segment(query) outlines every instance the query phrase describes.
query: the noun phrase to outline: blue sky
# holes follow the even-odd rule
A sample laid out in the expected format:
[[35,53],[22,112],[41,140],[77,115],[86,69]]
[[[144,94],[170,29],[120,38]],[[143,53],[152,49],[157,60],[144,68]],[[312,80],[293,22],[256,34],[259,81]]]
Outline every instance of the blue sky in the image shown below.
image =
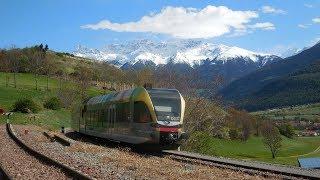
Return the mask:
[[[277,52],[284,51],[288,48],[300,48],[307,46],[320,39],[320,0],[233,0],[214,1],[206,0],[162,0],[86,0],[37,0],[22,1],[18,0],[0,0],[0,15],[1,19],[0,30],[0,48],[8,48],[13,45],[20,47],[29,46],[39,43],[47,43],[51,49],[59,51],[72,51],[79,44],[94,48],[101,48],[110,43],[127,41],[146,38],[157,40],[196,38],[211,42],[237,46],[258,52]],[[144,15],[148,20],[143,20]]]

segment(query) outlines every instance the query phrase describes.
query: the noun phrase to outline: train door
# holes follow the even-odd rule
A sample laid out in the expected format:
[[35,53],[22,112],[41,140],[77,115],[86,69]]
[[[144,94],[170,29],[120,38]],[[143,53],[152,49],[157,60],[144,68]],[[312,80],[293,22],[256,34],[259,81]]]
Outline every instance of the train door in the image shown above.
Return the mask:
[[104,133],[108,134],[109,132],[109,115],[110,115],[109,111],[109,107],[106,107],[104,110],[104,118],[102,124],[104,132]]
[[110,107],[109,105],[108,112],[108,132],[109,134],[113,134],[114,133],[115,123],[115,114],[114,107],[112,104]]
[[117,129],[116,118],[116,112],[115,105],[113,105],[112,108],[112,131],[113,135],[115,133],[117,133]]
[[85,119],[87,114],[86,110],[86,106],[84,106],[82,110],[81,108],[81,115],[79,119],[79,130],[80,132],[83,131],[85,132]]
[[111,113],[111,106],[109,106],[107,110],[108,114],[107,112],[107,133],[109,134],[113,133],[111,131],[111,116],[112,118]]
[[151,117],[150,111],[145,103],[141,101],[136,101],[138,102],[134,102],[133,122],[135,123],[135,127],[134,132],[135,130],[135,135],[139,137],[149,138],[152,131],[152,130],[150,127],[150,123],[152,122]]

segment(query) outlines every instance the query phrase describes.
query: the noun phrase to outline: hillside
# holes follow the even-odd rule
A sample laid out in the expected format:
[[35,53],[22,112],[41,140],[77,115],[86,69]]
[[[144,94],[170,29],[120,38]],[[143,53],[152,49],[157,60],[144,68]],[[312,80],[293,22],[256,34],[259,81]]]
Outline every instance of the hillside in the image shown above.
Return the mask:
[[[44,101],[51,97],[58,96],[59,91],[59,79],[54,78],[50,78],[48,82],[49,87],[49,91],[46,90],[47,86],[47,78],[44,76],[40,76],[38,79],[39,86],[37,91],[35,88],[34,77],[35,76],[31,74],[19,73],[16,76],[17,82],[17,86],[18,87],[14,88],[13,81],[13,74],[11,73],[7,74],[7,73],[0,72],[0,108],[4,109],[6,112],[12,110],[12,106],[18,99],[29,98],[42,105]],[[71,117],[70,108],[63,108],[59,110],[49,110],[42,107],[41,111],[37,113],[25,114],[17,112],[14,113],[11,118],[13,124],[31,124],[40,126],[44,126],[51,129],[58,129],[62,126],[69,127],[69,122]],[[95,88],[91,87],[88,91],[89,96],[94,96],[103,93],[102,91]],[[70,88],[75,89],[75,84],[69,82],[63,81],[62,83],[63,89]],[[10,84],[6,88],[5,77],[10,76]],[[5,116],[0,115],[0,124],[4,123],[6,120]]]
[[252,111],[263,109],[267,109],[275,107],[285,106],[318,102],[320,101],[318,94],[320,90],[320,73],[319,62],[317,62],[320,58],[320,45],[319,43],[308,49],[307,49],[296,55],[277,62],[272,63],[263,67],[252,73],[235,81],[220,91],[225,100],[234,104],[239,107]]
[[276,120],[296,120],[301,121],[299,120],[312,121],[320,121],[320,103],[315,103],[317,104],[312,104],[302,105],[291,107],[275,109],[271,109],[262,111],[259,111],[251,113],[251,114],[265,117],[269,119]]

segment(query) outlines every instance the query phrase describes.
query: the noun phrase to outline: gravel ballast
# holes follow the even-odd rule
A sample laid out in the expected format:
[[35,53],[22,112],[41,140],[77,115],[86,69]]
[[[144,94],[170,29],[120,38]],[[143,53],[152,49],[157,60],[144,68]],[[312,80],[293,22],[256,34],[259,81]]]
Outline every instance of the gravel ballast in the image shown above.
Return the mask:
[[27,153],[22,149],[11,139],[7,133],[4,125],[0,125],[0,161],[1,165],[8,173],[13,179],[68,179],[68,176],[64,174],[61,170],[43,163]]
[[79,141],[72,141],[71,146],[64,146],[56,142],[52,142],[43,135],[43,129],[33,126],[21,126],[15,125],[13,127],[17,133],[19,138],[36,150],[50,157],[84,173],[96,179],[264,179],[265,177],[258,175],[251,175],[240,171],[225,169],[203,165],[179,162],[168,157],[160,157],[149,155],[144,155],[130,151],[128,148],[113,148],[91,144]]

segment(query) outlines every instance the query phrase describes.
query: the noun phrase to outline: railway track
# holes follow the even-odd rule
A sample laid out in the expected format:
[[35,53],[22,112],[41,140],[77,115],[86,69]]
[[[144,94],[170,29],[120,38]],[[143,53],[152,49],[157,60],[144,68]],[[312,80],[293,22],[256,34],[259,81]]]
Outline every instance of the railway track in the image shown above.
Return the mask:
[[165,150],[161,152],[166,155],[170,155],[172,159],[173,158],[181,161],[198,163],[216,166],[229,169],[240,170],[251,174],[258,173],[265,173],[265,176],[276,175],[286,179],[294,179],[298,178],[309,179],[320,179],[320,171],[310,170],[299,168],[275,165],[263,163],[253,162],[244,161],[231,159],[214,157],[210,156],[201,155],[201,154],[186,152],[178,151]]
[[11,180],[12,179],[3,167],[0,165],[0,179],[7,180]]
[[[52,159],[47,156],[36,151],[27,145],[22,141],[18,138],[15,132],[10,124],[6,124],[5,131],[3,125],[0,130],[1,136],[2,137],[0,141],[5,144],[5,148],[1,148],[0,154],[3,153],[1,159],[6,158],[2,167],[0,165],[0,179],[29,179],[44,179],[48,178],[53,179],[82,179],[86,180],[92,178],[61,163]],[[8,157],[9,155],[14,157]]]
[[[253,175],[258,174],[262,175],[266,177],[279,177],[285,179],[320,179],[320,171],[311,170],[295,167],[291,167],[271,164],[256,162],[244,161],[232,159],[216,157],[209,156],[193,153],[188,152],[167,150],[163,150],[160,154],[156,153],[153,155],[158,156],[170,156],[170,158],[188,163],[194,163],[203,164],[211,166],[222,167],[220,168],[230,169],[238,171],[242,171]],[[87,139],[86,142],[94,143],[99,145],[99,143],[104,142],[99,138],[95,138],[91,136],[77,134],[82,136],[83,138]],[[112,145],[110,147],[116,147],[118,146]]]
[[[275,165],[263,163],[244,161],[222,158],[200,155],[200,154],[178,151],[163,151],[159,154],[154,154],[150,156],[154,156],[165,157],[169,156],[171,160],[172,159],[178,161],[193,164],[203,164],[203,165],[219,167],[219,168],[226,169],[234,170],[234,172],[243,172],[248,174],[274,178],[293,179],[320,179],[320,175],[319,171],[315,171],[298,168],[293,168],[285,166]],[[94,144],[95,138],[86,137],[88,142],[92,140]],[[78,176],[70,175],[75,179],[90,179],[89,177],[81,178],[74,178]],[[67,141],[71,139],[66,138]],[[66,174],[73,174],[70,172]],[[68,171],[63,172],[68,172]]]

